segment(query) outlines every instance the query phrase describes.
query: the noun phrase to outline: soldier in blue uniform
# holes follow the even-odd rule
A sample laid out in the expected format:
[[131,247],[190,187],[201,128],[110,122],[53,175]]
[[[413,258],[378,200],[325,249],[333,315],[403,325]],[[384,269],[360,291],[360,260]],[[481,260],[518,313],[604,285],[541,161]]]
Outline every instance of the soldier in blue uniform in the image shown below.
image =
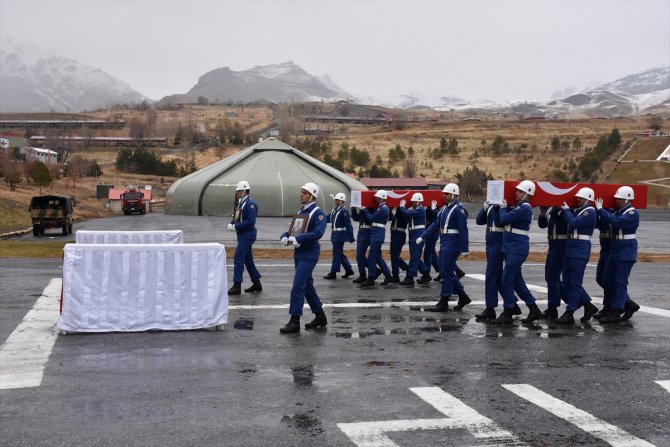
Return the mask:
[[563,212],[563,218],[567,224],[567,233],[568,237],[565,247],[565,255],[562,272],[564,288],[564,297],[567,304],[564,314],[556,320],[556,324],[574,324],[574,312],[580,307],[584,306],[584,315],[579,321],[586,322],[599,311],[591,302],[591,298],[583,287],[584,272],[591,253],[591,244],[590,239],[595,228],[597,219],[595,209],[590,205],[594,198],[594,192],[591,188],[585,187],[579,190],[576,195],[578,206],[573,212],[565,202],[561,208]]
[[364,213],[360,211],[356,208],[352,207],[352,211],[351,216],[354,221],[359,222],[359,227],[357,235],[356,259],[359,275],[353,282],[359,284],[364,283],[367,279],[367,275],[366,271],[367,267],[367,252],[370,245],[370,233],[371,223],[367,218]]
[[634,313],[641,307],[630,298],[627,291],[629,275],[637,259],[637,247],[636,232],[639,225],[639,213],[630,203],[634,198],[634,190],[628,186],[621,186],[614,195],[616,203],[616,210],[613,214],[602,207],[603,200],[599,198],[594,201],[599,215],[610,227],[611,238],[610,251],[604,271],[603,281],[606,290],[606,294],[610,293],[612,310],[599,318],[600,323],[616,323],[630,319]]
[[498,306],[498,294],[500,289],[502,276],[503,266],[502,241],[504,228],[499,224],[499,219],[500,205],[491,205],[484,201],[484,205],[476,217],[476,224],[481,225],[486,225],[486,254],[487,262],[485,274],[485,310],[475,316],[477,321],[495,320],[496,316],[495,308]]
[[460,284],[454,272],[457,258],[462,254],[466,258],[469,254],[469,237],[467,225],[467,212],[458,199],[459,191],[458,185],[451,183],[442,188],[447,205],[439,214],[436,220],[415,240],[418,245],[422,244],[426,236],[440,234],[440,252],[439,256],[440,274],[442,276],[440,298],[436,305],[425,310],[436,312],[449,312],[448,301],[454,290],[458,293],[459,299],[455,310],[460,310],[471,301]]
[[280,237],[281,243],[286,246],[290,242],[294,247],[294,259],[295,273],[291,292],[289,313],[291,318],[288,323],[280,329],[280,333],[294,333],[300,331],[300,318],[303,312],[305,299],[315,316],[314,320],[304,325],[307,330],[327,325],[327,319],[313,283],[313,271],[319,259],[320,251],[319,239],[323,236],[327,225],[325,213],[317,206],[315,202],[319,194],[319,188],[316,184],[309,182],[300,187],[300,202],[303,206],[297,213],[308,215],[305,231],[296,236],[289,236],[288,232],[284,232]]
[[388,283],[400,283],[399,274],[400,270],[406,271],[408,264],[401,257],[402,250],[406,242],[407,235],[408,217],[399,212],[397,207],[392,209],[389,215],[389,219],[391,223],[390,228],[390,248],[389,248],[391,264],[391,277]]
[[[429,284],[432,279],[430,272],[432,267],[439,275],[439,258],[435,248],[440,234],[431,234],[424,237],[423,258],[423,263],[425,268],[425,272],[422,275],[416,282],[420,284]],[[431,203],[431,207],[426,208],[426,229],[436,220],[441,208],[437,209],[437,201],[433,200]]]
[[344,193],[337,193],[334,198],[336,206],[327,217],[327,222],[331,224],[331,242],[333,247],[332,252],[333,258],[330,271],[324,278],[329,280],[336,279],[336,274],[339,273],[341,265],[344,266],[345,274],[342,278],[348,278],[354,274],[351,263],[343,252],[344,242],[354,242],[353,229],[349,212],[344,204],[346,199]]
[[543,313],[543,318],[550,320],[554,320],[558,318],[558,308],[561,303],[561,293],[562,289],[561,276],[565,256],[567,237],[567,221],[563,218],[564,212],[560,207],[540,207],[541,211],[538,220],[538,227],[547,229],[548,249],[545,264],[545,280],[547,284],[547,289],[548,307]]
[[429,273],[421,259],[422,250],[420,246],[416,244],[416,240],[423,232],[426,227],[426,210],[422,204],[424,199],[422,193],[414,193],[411,198],[412,208],[407,210],[405,200],[401,201],[398,211],[408,219],[409,241],[410,261],[407,268],[407,274],[403,281],[399,282],[402,286],[414,286],[414,279],[418,273],[424,274]]
[[501,286],[501,293],[504,303],[504,310],[494,322],[498,324],[512,324],[515,312],[516,300],[515,293],[526,303],[529,309],[529,313],[526,318],[522,319],[522,323],[531,323],[536,320],[542,318],[542,313],[538,307],[522,276],[522,266],[529,253],[529,232],[532,219],[532,208],[528,200],[535,194],[535,184],[528,180],[524,180],[517,185],[515,193],[516,204],[512,207],[507,207],[504,200],[499,216],[499,223],[504,226],[502,251],[504,258],[504,265]]
[[[598,213],[597,226],[599,233],[600,251],[596,271],[596,282],[603,290],[603,306],[593,317],[596,319],[600,319],[600,317],[610,312],[612,308],[612,299],[610,289],[605,288],[603,279],[604,277],[604,270],[609,256],[611,240],[610,226]],[[610,213],[614,213],[615,209],[611,208],[606,208],[606,211]]]
[[246,268],[252,282],[252,286],[246,289],[245,292],[262,292],[262,286],[260,281],[261,275],[255,265],[253,258],[252,248],[257,236],[257,231],[255,226],[257,213],[258,209],[257,205],[250,196],[250,186],[248,182],[243,180],[237,184],[235,196],[238,200],[238,204],[235,211],[232,222],[228,224],[229,231],[236,231],[237,237],[237,244],[234,256],[234,264],[233,285],[228,291],[229,295],[240,295],[244,268]]
[[388,221],[389,209],[385,202],[387,198],[387,192],[384,190],[378,190],[375,194],[375,199],[378,203],[378,207],[374,213],[363,207],[361,209],[362,212],[371,223],[370,234],[370,245],[367,262],[368,272],[367,280],[360,285],[363,287],[369,287],[374,285],[377,274],[377,267],[379,267],[385,278],[381,285],[387,285],[390,281],[391,273],[385,261],[383,260],[381,248],[385,238],[385,226]]

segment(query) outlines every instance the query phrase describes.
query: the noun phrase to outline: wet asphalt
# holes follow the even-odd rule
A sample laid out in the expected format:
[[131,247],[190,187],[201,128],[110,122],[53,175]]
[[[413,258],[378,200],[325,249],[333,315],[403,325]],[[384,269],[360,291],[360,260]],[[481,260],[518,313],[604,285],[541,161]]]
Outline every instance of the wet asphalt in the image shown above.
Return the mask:
[[[655,382],[670,380],[669,263],[636,263],[628,288],[636,301],[647,308],[666,310],[666,314],[639,311],[630,322],[609,326],[594,322],[565,327],[550,323],[501,327],[475,322],[474,315],[483,309],[484,282],[474,276],[462,280],[474,303],[462,311],[437,314],[425,311],[426,304],[439,297],[439,283],[411,288],[392,286],[362,289],[343,279],[322,280],[330,266],[324,261],[315,270],[315,285],[326,307],[327,328],[280,336],[278,329],[288,321],[288,309],[269,306],[288,304],[293,268],[291,260],[258,260],[264,292],[230,297],[229,322],[223,331],[192,331],[66,335],[57,338],[40,387],[0,390],[0,445],[15,446],[129,445],[342,446],[355,445],[338,424],[371,422],[371,428],[388,421],[442,418],[446,417],[409,389],[419,387],[438,387],[515,436],[521,444],[536,446],[580,445],[601,446],[610,445],[598,437],[507,390],[503,385],[528,384],[652,445],[670,446],[670,392]],[[60,260],[0,259],[0,342],[4,343],[39,297],[51,278],[61,277]],[[235,235],[225,230],[226,218],[148,215],[95,220],[75,225],[77,229],[184,229],[186,242],[218,241],[230,246]],[[464,428],[396,430],[387,434],[397,446],[487,445]],[[644,251],[670,253],[667,221],[644,221],[639,236]],[[272,246],[290,219],[260,218],[259,246]],[[523,267],[526,283],[544,287],[544,265],[530,262]],[[584,285],[596,301],[603,295],[595,282],[595,265],[587,266]],[[462,268],[470,275],[484,274],[483,262],[462,262]],[[542,251],[542,231],[532,234],[535,250]],[[473,244],[484,237],[471,222]],[[533,292],[544,309],[545,293]],[[308,309],[301,324],[312,319]],[[228,279],[233,275],[229,258]]]

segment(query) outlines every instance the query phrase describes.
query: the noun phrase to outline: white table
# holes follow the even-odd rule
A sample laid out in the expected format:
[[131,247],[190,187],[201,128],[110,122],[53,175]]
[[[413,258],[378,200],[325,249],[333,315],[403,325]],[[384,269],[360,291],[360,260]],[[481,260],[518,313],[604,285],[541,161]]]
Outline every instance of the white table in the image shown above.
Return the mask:
[[75,242],[79,244],[153,244],[184,243],[183,230],[145,231],[102,231],[80,230],[75,232]]
[[228,307],[225,246],[215,243],[197,244],[66,244],[64,248],[62,308],[58,326],[61,331],[78,332],[142,331],[153,329],[172,330],[207,328],[227,323]]

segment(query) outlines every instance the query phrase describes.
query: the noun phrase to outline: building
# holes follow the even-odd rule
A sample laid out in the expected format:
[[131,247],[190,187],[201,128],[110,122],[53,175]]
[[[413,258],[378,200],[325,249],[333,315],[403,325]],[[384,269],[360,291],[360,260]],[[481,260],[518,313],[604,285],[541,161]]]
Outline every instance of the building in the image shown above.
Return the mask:
[[45,164],[53,164],[57,163],[58,159],[58,153],[52,150],[44,148],[38,148],[27,146],[23,146],[25,147],[20,148],[19,152],[26,155],[26,161],[40,161]]
[[259,206],[259,216],[291,216],[300,208],[298,196],[300,186],[308,182],[316,183],[322,190],[316,202],[321,209],[328,211],[335,205],[331,196],[343,191],[348,197],[351,190],[368,190],[366,186],[357,180],[294,148],[276,139],[271,137],[176,181],[167,191],[165,199],[165,213],[176,215],[232,215],[235,205],[235,191],[237,183],[242,180],[249,181],[251,188],[251,195]]

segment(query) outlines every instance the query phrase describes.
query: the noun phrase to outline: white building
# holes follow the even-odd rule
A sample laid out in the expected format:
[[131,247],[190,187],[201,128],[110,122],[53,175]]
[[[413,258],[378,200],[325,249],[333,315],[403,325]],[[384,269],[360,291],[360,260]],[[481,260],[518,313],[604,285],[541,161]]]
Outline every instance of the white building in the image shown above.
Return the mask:
[[27,161],[40,161],[45,164],[53,164],[57,163],[58,153],[52,150],[44,148],[37,148],[27,146],[20,148],[20,153],[25,154]]

